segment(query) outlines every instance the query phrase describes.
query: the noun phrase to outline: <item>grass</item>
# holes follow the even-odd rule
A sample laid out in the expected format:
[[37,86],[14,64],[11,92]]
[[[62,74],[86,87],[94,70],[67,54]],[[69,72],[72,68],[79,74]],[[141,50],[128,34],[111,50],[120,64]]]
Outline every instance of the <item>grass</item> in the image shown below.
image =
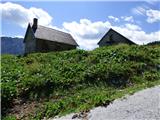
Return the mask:
[[[127,94],[132,94],[139,90],[157,85],[160,85],[160,46],[138,46],[134,45],[130,46],[126,45],[115,45],[106,47],[98,48],[92,51],[76,50],[60,52],[42,53],[38,53],[30,54],[24,57],[19,56],[7,55],[2,56],[1,76],[2,80],[1,84],[2,96],[2,118],[6,120],[14,120],[15,115],[21,116],[20,119],[28,118],[29,119],[41,119],[44,117],[53,117],[57,115],[64,115],[73,112],[87,111],[92,108],[100,105],[105,106],[115,99],[119,98]],[[22,99],[26,102],[31,102],[38,101],[40,104],[29,112],[22,116],[18,113],[7,112],[8,110],[16,108],[14,102],[15,99]]]

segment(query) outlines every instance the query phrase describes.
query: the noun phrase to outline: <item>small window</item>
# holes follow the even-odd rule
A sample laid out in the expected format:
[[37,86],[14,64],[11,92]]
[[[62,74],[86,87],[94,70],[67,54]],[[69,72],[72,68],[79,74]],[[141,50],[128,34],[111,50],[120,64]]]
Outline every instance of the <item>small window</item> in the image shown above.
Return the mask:
[[112,41],[113,41],[113,35],[112,33],[109,37],[109,40]]

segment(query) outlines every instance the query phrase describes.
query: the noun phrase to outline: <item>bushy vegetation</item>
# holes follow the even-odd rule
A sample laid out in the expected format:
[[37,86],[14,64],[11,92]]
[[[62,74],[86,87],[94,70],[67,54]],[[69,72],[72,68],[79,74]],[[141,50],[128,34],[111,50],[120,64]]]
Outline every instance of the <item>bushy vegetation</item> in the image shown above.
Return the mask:
[[[2,109],[2,115],[5,116],[9,113],[5,112],[12,107],[14,107],[13,100],[18,98],[20,99],[24,99],[27,101],[42,101],[40,106],[33,112],[29,116],[34,119],[40,119],[44,117],[52,117],[57,115],[61,115],[72,112],[86,111],[93,107],[101,105],[106,105],[110,102],[117,98],[121,97],[125,94],[129,94],[143,88],[150,87],[155,85],[160,84],[160,46],[138,46],[118,45],[99,48],[92,51],[76,50],[60,52],[42,53],[38,53],[30,54],[26,56],[22,57],[23,56],[4,55],[2,56],[1,73]],[[13,118],[8,116],[7,118],[11,119]]]

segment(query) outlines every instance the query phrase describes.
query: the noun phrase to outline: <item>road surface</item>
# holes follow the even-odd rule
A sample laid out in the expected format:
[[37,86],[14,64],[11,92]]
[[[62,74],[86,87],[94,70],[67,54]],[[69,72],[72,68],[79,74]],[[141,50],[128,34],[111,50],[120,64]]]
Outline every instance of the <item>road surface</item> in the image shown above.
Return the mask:
[[91,110],[87,113],[82,114],[74,113],[58,118],[53,118],[48,120],[160,120],[160,86],[156,86],[156,87],[146,89],[138,92],[130,96],[125,97],[114,101],[109,105],[106,107],[98,107]]

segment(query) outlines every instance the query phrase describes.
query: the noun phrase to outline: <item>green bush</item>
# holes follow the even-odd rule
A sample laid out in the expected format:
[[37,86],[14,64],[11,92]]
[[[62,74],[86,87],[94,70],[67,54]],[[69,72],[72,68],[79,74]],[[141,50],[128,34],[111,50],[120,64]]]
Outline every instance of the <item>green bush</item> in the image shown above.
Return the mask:
[[2,120],[17,120],[15,116],[5,116],[7,117],[3,117]]

